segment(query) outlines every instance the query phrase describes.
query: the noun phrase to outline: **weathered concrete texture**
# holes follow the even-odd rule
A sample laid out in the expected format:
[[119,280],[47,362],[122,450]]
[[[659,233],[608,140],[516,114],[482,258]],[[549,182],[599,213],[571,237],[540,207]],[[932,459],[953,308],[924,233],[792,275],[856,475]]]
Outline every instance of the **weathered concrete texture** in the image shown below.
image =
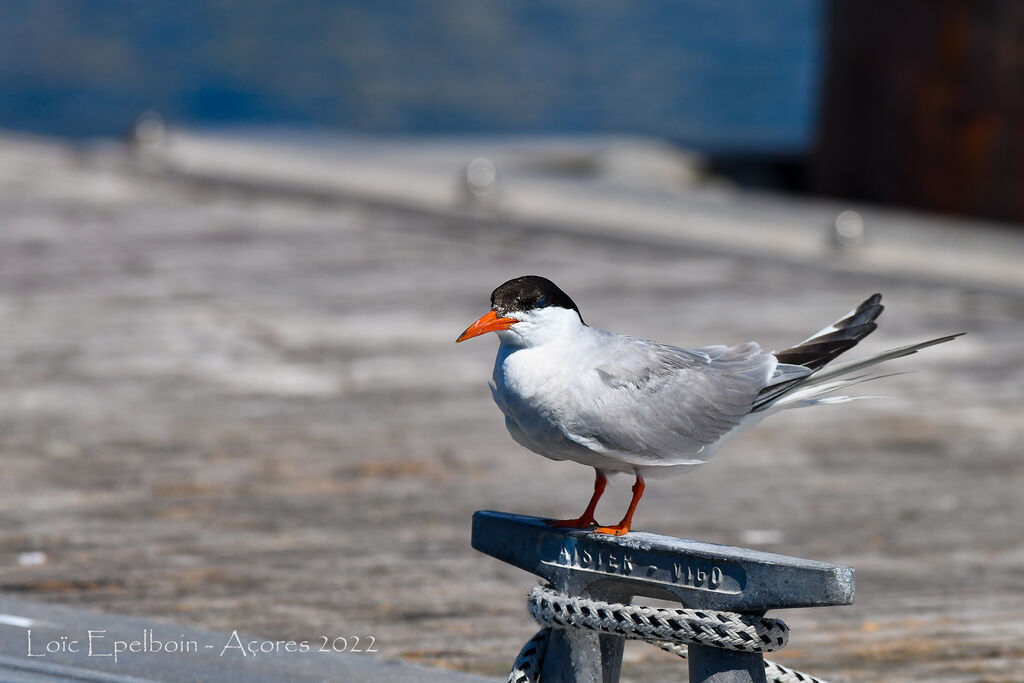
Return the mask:
[[[533,231],[481,227],[479,223],[343,203],[314,203],[136,178],[112,162],[45,147],[6,142],[0,148],[0,492],[0,590],[13,595],[172,620],[203,628],[293,639],[335,634],[374,634],[382,655],[498,675],[534,629],[523,609],[530,576],[469,549],[470,518],[479,507],[558,517],[578,514],[590,494],[591,472],[574,464],[549,462],[518,447],[508,437],[486,386],[495,348],[492,338],[454,346],[453,338],[486,308],[488,291],[508,277],[531,272],[549,275],[573,295],[591,324],[684,345],[755,340],[776,348],[800,340],[882,286],[868,276]],[[1024,660],[1024,516],[1021,402],[1024,383],[1024,308],[1018,299],[883,282],[888,309],[865,351],[966,329],[969,336],[899,362],[899,369],[917,371],[862,390],[894,397],[775,416],[736,441],[696,475],[651,483],[636,516],[637,529],[756,548],[857,568],[856,605],[786,612],[794,634],[780,661],[839,681],[1019,680]],[[629,645],[624,673],[629,680],[677,680],[685,665],[659,650]],[[628,498],[629,480],[614,478],[597,515],[617,520]]]

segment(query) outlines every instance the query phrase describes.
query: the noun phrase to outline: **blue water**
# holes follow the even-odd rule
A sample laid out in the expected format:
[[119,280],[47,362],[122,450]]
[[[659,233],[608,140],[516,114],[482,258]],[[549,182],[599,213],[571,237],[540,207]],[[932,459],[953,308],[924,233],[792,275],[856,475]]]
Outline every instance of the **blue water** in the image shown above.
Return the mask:
[[270,2],[266,0],[187,2],[178,1],[0,2],[0,127],[70,137],[121,136],[143,110],[154,109],[175,125],[278,125],[371,133],[625,132],[661,136],[698,148],[725,151],[802,151],[813,137],[821,60],[822,9],[820,0],[685,0],[634,2],[599,0],[436,0]]

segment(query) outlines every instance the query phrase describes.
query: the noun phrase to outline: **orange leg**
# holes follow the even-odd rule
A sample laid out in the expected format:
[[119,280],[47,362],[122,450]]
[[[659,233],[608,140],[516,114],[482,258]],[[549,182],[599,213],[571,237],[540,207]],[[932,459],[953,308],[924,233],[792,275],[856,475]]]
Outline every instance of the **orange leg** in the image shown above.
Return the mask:
[[594,513],[599,500],[606,489],[607,479],[603,472],[599,470],[595,470],[594,492],[586,509],[582,515],[578,518],[569,520],[546,520],[546,523],[552,526],[562,528],[571,528],[580,529],[598,526],[594,516]]
[[635,482],[632,488],[632,498],[624,518],[617,525],[609,527],[598,527],[594,532],[619,536],[627,534],[630,530],[633,515],[645,489],[645,484],[643,478],[637,473]]

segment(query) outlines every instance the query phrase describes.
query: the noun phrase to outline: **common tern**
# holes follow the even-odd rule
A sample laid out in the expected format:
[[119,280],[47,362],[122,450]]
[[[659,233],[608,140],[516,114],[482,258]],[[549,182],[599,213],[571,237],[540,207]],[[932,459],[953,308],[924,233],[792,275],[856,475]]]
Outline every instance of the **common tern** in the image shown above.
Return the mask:
[[[873,377],[852,373],[960,336],[954,334],[878,353],[869,357],[823,368],[877,328],[875,321],[883,311],[880,294],[874,294],[845,316],[794,346],[778,352],[765,351],[756,342],[685,349],[588,327],[574,301],[550,280],[539,276],[523,276],[505,282],[491,293],[491,309],[461,334],[456,343],[493,331],[500,341],[490,388],[512,438],[522,446],[549,459],[573,461],[595,468],[594,492],[583,514],[575,519],[552,521],[553,526],[586,529],[619,536],[628,533],[647,478],[682,474],[708,461],[727,438],[779,411],[790,408],[849,401],[854,397],[833,395],[836,391]],[[606,475],[617,471],[636,475],[626,516],[615,526],[601,526],[595,521],[594,511],[607,483]]]

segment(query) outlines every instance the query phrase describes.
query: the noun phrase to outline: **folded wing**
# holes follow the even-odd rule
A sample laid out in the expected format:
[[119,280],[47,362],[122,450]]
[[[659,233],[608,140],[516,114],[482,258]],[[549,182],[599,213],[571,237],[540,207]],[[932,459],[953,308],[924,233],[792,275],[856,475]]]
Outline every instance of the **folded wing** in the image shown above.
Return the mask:
[[[623,460],[635,464],[678,464],[703,462],[708,456],[709,447],[738,425],[750,411],[760,392],[780,376],[776,358],[752,342],[732,347],[716,346],[687,350],[637,339],[625,338],[610,360],[595,369],[603,385],[594,395],[595,399],[580,407],[578,419],[568,422],[569,437],[598,451],[614,454]],[[805,369],[789,370],[806,374]]]

